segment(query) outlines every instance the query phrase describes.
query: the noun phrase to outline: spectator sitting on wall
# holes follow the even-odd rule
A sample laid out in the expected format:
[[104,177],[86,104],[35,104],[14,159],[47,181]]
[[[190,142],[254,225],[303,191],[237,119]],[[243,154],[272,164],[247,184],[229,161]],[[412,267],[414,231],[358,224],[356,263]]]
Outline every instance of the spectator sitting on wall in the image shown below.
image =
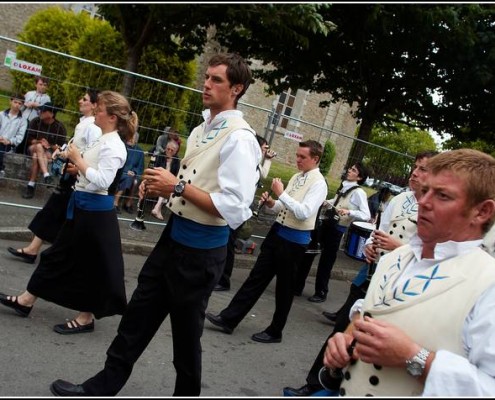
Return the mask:
[[40,116],[32,120],[29,124],[26,134],[26,142],[28,146],[28,154],[32,156],[32,160],[29,181],[25,191],[22,197],[28,199],[34,197],[35,188],[37,177],[40,170],[43,174],[43,179],[45,184],[51,184],[52,178],[48,171],[48,162],[51,158],[52,153],[66,142],[67,134],[65,126],[56,119],[57,108],[51,102],[43,104],[40,108]]

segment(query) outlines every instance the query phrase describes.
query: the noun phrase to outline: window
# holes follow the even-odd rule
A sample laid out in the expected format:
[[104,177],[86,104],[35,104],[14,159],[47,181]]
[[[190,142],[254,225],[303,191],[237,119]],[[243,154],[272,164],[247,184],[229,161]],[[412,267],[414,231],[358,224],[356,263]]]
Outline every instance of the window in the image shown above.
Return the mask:
[[279,99],[275,110],[276,114],[274,124],[278,124],[280,116],[282,116],[282,120],[281,119],[280,125],[282,128],[286,128],[290,120],[289,118],[284,118],[283,116],[291,116],[293,109],[296,97],[292,95],[290,89],[287,91],[282,93],[279,97]]

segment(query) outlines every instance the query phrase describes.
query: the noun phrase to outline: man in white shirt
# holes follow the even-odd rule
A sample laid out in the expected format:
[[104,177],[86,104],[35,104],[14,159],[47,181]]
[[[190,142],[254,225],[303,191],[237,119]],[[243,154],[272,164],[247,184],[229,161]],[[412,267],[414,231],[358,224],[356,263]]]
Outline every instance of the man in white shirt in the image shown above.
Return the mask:
[[[378,257],[408,242],[410,238],[417,230],[417,212],[418,208],[417,201],[421,194],[421,187],[427,176],[427,165],[428,159],[436,155],[437,151],[425,151],[417,154],[409,179],[409,187],[411,191],[403,192],[395,196],[388,204],[381,215],[378,230],[374,231],[370,238],[366,241],[365,252],[367,264],[363,265],[356,277],[352,281],[347,299],[337,312],[331,313],[325,311],[321,312],[331,323],[336,325],[323,344],[306,377],[306,384],[298,388],[290,387],[284,387],[283,391],[285,396],[311,396],[324,389],[319,380],[319,373],[323,365],[323,359],[326,347],[326,341],[336,333],[344,331],[349,323],[349,312],[356,300],[364,298],[373,270],[374,263],[378,261]],[[374,244],[372,238],[376,236],[379,247]]]
[[328,340],[324,363],[331,370],[347,368],[340,390],[341,395],[358,396],[372,395],[377,396],[489,396],[495,394],[495,362],[492,357],[495,350],[495,259],[481,249],[484,234],[490,229],[495,217],[495,158],[475,150],[462,149],[441,153],[428,161],[428,176],[419,204],[417,232],[408,245],[402,246],[381,258],[364,300],[359,300],[351,310],[352,322],[345,332],[336,334]]
[[242,112],[236,109],[238,101],[250,85],[252,78],[248,65],[238,54],[215,54],[209,61],[203,86],[204,122],[196,127],[189,135],[185,154],[181,161],[178,177],[162,167],[145,169],[140,187],[140,197],[146,191],[149,195],[169,198],[167,205],[172,213],[163,233],[141,270],[136,288],[119,325],[118,332],[108,350],[104,368],[94,376],[79,385],[58,379],[49,387],[56,396],[114,396],[121,390],[129,378],[136,362],[169,314],[173,329],[172,338],[176,378],[174,396],[199,396],[201,391],[202,350],[201,339],[208,300],[223,270],[230,227],[235,229],[253,214],[249,208],[256,190],[256,169],[261,159],[261,151],[255,137],[255,132],[243,118]]
[[263,343],[278,343],[282,341],[282,335],[293,301],[293,278],[298,265],[304,254],[309,243],[319,207],[327,195],[327,183],[318,168],[323,149],[321,144],[313,140],[300,142],[296,155],[299,172],[292,176],[285,189],[280,178],[274,178],[271,187],[272,192],[278,199],[274,200],[268,192],[262,194],[262,202],[270,213],[278,213],[277,217],[261,246],[261,251],[251,272],[228,306],[217,315],[208,312],[205,317],[213,324],[221,328],[223,332],[231,334],[235,328],[244,318],[261,296],[272,279],[276,277],[275,309],[271,323],[266,329],[251,336],[252,340]]

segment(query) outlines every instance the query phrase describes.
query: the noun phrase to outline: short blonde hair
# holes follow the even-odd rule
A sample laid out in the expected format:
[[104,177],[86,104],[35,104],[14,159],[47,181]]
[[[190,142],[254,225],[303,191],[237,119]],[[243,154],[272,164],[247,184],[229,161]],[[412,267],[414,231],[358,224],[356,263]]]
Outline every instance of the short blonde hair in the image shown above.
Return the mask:
[[[457,150],[447,151],[434,156],[428,160],[428,165],[429,174],[436,175],[443,171],[450,171],[463,180],[466,192],[468,195],[467,207],[471,208],[488,199],[495,200],[495,158],[487,154],[477,150],[471,149],[459,149]],[[485,232],[490,228],[494,221],[495,214],[489,222],[483,227]]]

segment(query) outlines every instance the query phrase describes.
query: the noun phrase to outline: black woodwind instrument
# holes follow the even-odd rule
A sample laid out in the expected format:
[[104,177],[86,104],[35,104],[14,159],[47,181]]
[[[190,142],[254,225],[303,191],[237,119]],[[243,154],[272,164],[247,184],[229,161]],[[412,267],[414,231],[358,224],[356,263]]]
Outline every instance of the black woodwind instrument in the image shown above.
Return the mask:
[[[261,201],[258,205],[258,207],[252,212],[254,217],[258,218],[259,213],[265,205],[266,201]],[[274,193],[272,192],[274,191],[270,190],[268,195],[267,198],[267,199]]]
[[[143,198],[139,199],[137,206],[137,215],[134,221],[130,224],[130,228],[136,230],[142,231],[146,229],[144,222],[145,207],[147,194],[145,190]],[[150,158],[147,168],[154,168],[157,160],[157,154],[153,153]]]
[[[368,267],[367,278],[366,278],[368,282],[370,281],[376,269],[377,262],[372,262],[370,263],[368,263]],[[378,229],[380,225],[381,216],[381,212],[380,208],[377,212],[376,225],[376,229]]]

